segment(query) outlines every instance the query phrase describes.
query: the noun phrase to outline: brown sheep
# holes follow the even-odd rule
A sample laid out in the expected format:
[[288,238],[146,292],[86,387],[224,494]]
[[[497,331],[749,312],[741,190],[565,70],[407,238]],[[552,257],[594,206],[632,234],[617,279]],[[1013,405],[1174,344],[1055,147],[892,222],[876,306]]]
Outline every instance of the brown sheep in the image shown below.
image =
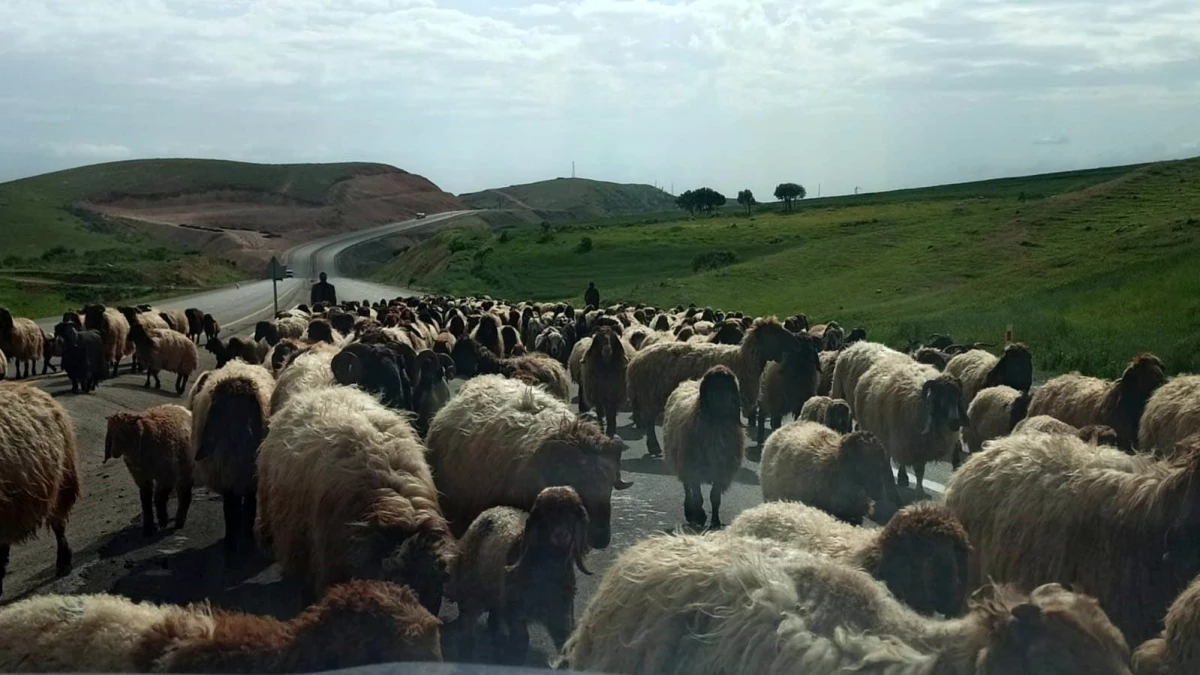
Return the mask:
[[187,336],[190,328],[187,316],[185,312],[180,310],[164,310],[156,312],[171,330],[181,334]]
[[184,310],[188,326],[187,335],[193,342],[198,343],[200,336],[204,331],[204,312],[196,308],[189,308]]
[[471,334],[471,338],[484,347],[488,349],[498,358],[503,358],[506,354],[501,333],[502,324],[499,318],[490,312],[485,312],[478,317],[478,323]]
[[1145,456],[1129,456],[1114,448],[1095,447],[1067,434],[1023,433],[994,440],[952,475],[945,502],[965,526],[973,544],[970,583],[977,584],[989,579],[1032,587],[1048,579],[1073,584],[1095,596],[1132,645],[1156,636],[1169,605],[1200,570],[1200,546],[1195,535],[1200,529],[1200,482],[1194,477],[1200,465],[1200,437],[1178,451],[1176,461],[1164,461]]
[[598,418],[610,438],[616,434],[616,419],[618,410],[626,400],[626,370],[633,348],[608,327],[600,327],[586,345],[580,366],[580,407],[587,405],[595,406]]
[[1139,425],[1138,446],[1141,451],[1168,452],[1178,443],[1192,434],[1200,432],[1200,375],[1184,375],[1173,378],[1155,391],[1145,406]]
[[920,347],[912,353],[912,359],[918,363],[932,366],[940,372],[945,371],[951,358],[948,354],[939,350],[929,347]]
[[175,529],[181,529],[185,524],[192,497],[194,462],[190,447],[191,413],[179,405],[161,405],[136,413],[118,412],[108,417],[104,460],[122,458],[139,490],[143,522],[143,535],[150,536],[156,532],[154,516],[157,512],[158,528],[165,529],[169,520],[167,506],[170,493],[175,490],[178,501],[175,520]]
[[1121,449],[1131,449],[1136,447],[1141,416],[1152,395],[1166,380],[1162,362],[1153,355],[1143,354],[1136,357],[1128,366],[1119,380],[1107,381],[1074,373],[1055,377],[1036,389],[1031,400],[1028,415],[1033,416],[1046,414],[1079,428],[1092,424],[1103,424],[1117,430]]
[[260,363],[254,342],[248,339],[234,337],[225,342],[215,337],[206,342],[205,348],[216,357],[217,367],[220,368],[237,358],[248,364],[256,364]]
[[759,403],[757,418],[757,440],[760,445],[765,437],[765,419],[770,416],[772,430],[781,427],[783,416],[790,414],[796,419],[807,400],[816,395],[820,377],[819,339],[801,334],[799,342],[799,351],[786,353],[782,361],[769,361],[764,369],[760,386]]
[[645,348],[634,355],[627,368],[627,384],[634,415],[645,432],[649,455],[661,455],[661,447],[655,434],[654,425],[669,396],[680,382],[701,377],[713,366],[724,365],[733,371],[738,380],[742,401],[742,412],[748,421],[756,418],[761,376],[767,362],[782,360],[786,353],[800,350],[798,337],[787,331],[774,316],[756,320],[746,334],[741,344],[737,346],[688,342],[659,343]]
[[470,628],[486,610],[493,644],[493,661],[521,665],[525,663],[529,643],[528,624],[537,621],[545,626],[557,648],[561,649],[573,629],[576,586],[575,569],[591,575],[583,560],[588,551],[588,515],[577,493],[569,487],[549,487],[539,493],[529,512],[504,506],[489,509],[476,518],[461,540],[459,553],[452,567],[447,596],[458,604],[460,619]]
[[768,502],[742,512],[730,525],[727,534],[774,540],[804,550],[818,553],[868,573],[885,584],[896,598],[921,614],[954,617],[964,612],[967,596],[967,572],[970,546],[967,533],[952,513],[943,506],[929,502],[919,502],[899,510],[881,529],[856,527],[837,520],[817,508],[794,502]]
[[74,505],[81,493],[79,478],[76,435],[67,411],[42,389],[4,381],[0,386],[0,485],[4,486],[0,498],[0,591],[1,595],[11,546],[32,539],[43,525],[53,530],[57,546],[55,573],[60,577],[70,573],[72,552],[65,536],[65,526]]
[[817,391],[817,395],[822,396],[830,396],[832,388],[833,378],[833,374],[838,360],[842,352],[840,351],[824,351],[819,354],[820,364],[820,374]]
[[1200,632],[1200,577],[1191,583],[1173,602],[1167,612],[1161,636],[1146,641],[1134,652],[1132,662],[1134,675],[1193,675],[1200,672],[1200,646],[1196,643]]
[[968,408],[967,423],[963,430],[963,439],[970,453],[981,452],[984,442],[995,438],[1010,435],[1018,424],[1026,417],[1030,400],[1029,394],[1005,385],[986,387],[977,393]]
[[203,329],[206,339],[206,343],[219,338],[221,330],[219,322],[210,314],[205,314],[203,318]]
[[973,349],[954,356],[943,370],[959,379],[962,386],[964,401],[969,405],[979,391],[989,387],[1008,386],[1021,392],[1028,392],[1032,385],[1033,372],[1032,357],[1027,347],[1019,343],[1014,343],[1006,346],[1002,355],[998,358],[985,350]]
[[797,419],[803,421],[815,422],[821,424],[841,434],[849,434],[853,429],[853,421],[848,402],[842,399],[833,399],[827,396],[814,396],[805,402]]
[[441,496],[440,502],[456,536],[460,536],[481,512],[496,505],[530,509],[540,490],[553,485],[569,485],[577,491],[590,515],[589,536],[592,548],[606,548],[611,540],[611,491],[631,486],[620,479],[620,457],[625,445],[618,438],[608,439],[595,424],[578,418],[568,404],[541,389],[494,374],[471,379],[434,419],[427,436],[428,456]]
[[740,397],[737,380],[732,371],[724,366],[714,366],[699,381],[691,380],[681,383],[668,399],[664,416],[665,462],[684,485],[684,511],[687,522],[695,528],[703,528],[706,524],[701,486],[710,483],[711,521],[708,526],[713,530],[722,528],[719,512],[723,494],[727,491],[743,461],[744,451],[744,435],[740,420]]
[[457,374],[465,379],[478,375],[497,374],[533,385],[542,385],[552,394],[565,401],[569,401],[570,387],[566,369],[557,361],[541,353],[509,358],[497,358],[490,350],[472,338],[462,338],[457,341],[452,357],[454,361]]
[[501,328],[501,338],[504,345],[504,353],[510,355],[519,355],[524,353],[524,345],[516,328],[510,325],[506,325]]

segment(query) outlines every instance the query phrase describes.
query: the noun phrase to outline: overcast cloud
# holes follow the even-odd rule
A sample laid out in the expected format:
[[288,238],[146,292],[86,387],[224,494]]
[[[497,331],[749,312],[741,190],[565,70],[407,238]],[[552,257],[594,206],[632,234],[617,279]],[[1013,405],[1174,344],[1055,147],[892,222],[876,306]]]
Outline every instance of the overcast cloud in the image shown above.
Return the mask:
[[0,9],[0,180],[94,162],[143,157],[214,157],[269,162],[372,160],[415,171],[455,193],[570,174],[572,159],[583,177],[688,188],[708,184],[730,195],[747,186],[765,198],[779,181],[797,181],[826,194],[871,190],[1195,155],[1200,149],[1200,2],[1190,0],[193,0],[2,0]]

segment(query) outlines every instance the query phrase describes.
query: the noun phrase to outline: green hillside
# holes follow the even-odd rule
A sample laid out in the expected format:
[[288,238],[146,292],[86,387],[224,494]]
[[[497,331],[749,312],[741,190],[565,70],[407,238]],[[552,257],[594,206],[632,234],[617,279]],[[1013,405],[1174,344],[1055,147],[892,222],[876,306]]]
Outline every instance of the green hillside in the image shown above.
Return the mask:
[[553,223],[574,222],[658,212],[675,208],[674,197],[664,191],[649,185],[639,184],[622,184],[578,178],[559,178],[539,182],[459,195],[460,200],[474,209],[498,209],[526,214],[526,219],[535,222],[547,221]]
[[1000,342],[1007,326],[1034,349],[1039,368],[1051,371],[1079,370],[1114,376],[1136,351],[1159,353],[1173,371],[1200,371],[1200,159],[1064,173],[803,202],[796,213],[784,214],[774,205],[748,218],[726,211],[716,216],[648,224],[635,221],[603,226],[559,226],[546,235],[537,229],[446,231],[398,256],[375,275],[377,279],[458,293],[489,293],[498,297],[579,300],[588,281],[595,280],[605,297],[665,305],[691,302],[758,313],[790,314],[801,310],[816,319],[866,326],[874,338],[898,345],[940,331],[963,341]]

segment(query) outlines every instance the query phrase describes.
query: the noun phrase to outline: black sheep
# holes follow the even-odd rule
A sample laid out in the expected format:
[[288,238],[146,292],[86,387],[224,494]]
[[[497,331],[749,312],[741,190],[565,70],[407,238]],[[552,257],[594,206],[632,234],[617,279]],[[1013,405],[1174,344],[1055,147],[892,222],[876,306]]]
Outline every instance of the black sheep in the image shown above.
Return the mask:
[[342,385],[355,385],[367,392],[381,395],[383,404],[391,408],[413,410],[413,397],[410,380],[402,356],[385,344],[374,344],[354,343],[344,348],[334,358],[331,365],[336,380]]
[[55,335],[62,345],[62,367],[72,383],[72,393],[89,393],[95,389],[98,383],[108,373],[105,361],[103,340],[99,332],[94,330],[78,330],[73,323],[60,323],[55,328]]

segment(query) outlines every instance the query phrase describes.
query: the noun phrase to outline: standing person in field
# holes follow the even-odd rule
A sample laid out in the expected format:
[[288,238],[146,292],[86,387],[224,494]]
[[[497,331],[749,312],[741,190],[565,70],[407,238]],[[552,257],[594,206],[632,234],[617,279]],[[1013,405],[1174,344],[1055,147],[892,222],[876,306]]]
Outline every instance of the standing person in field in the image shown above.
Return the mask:
[[589,306],[598,308],[600,304],[600,294],[594,283],[595,282],[589,282],[588,288],[585,290],[584,299],[585,306]]
[[327,275],[324,271],[319,274],[319,282],[313,285],[311,289],[310,300],[310,304],[315,305],[320,302],[322,302],[329,306],[333,306],[337,304],[335,286],[327,282]]

